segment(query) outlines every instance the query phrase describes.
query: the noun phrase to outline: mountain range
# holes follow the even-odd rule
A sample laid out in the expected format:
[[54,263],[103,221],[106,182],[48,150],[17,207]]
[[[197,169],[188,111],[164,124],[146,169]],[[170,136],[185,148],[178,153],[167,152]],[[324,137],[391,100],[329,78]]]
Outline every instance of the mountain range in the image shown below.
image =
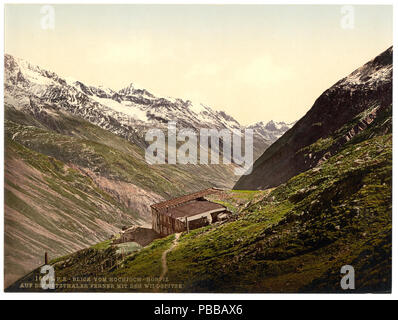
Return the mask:
[[[150,221],[150,205],[162,200],[211,187],[231,188],[238,178],[234,173],[234,165],[168,165],[150,166],[145,160],[144,150],[148,145],[144,138],[146,131],[151,128],[166,128],[168,121],[176,121],[179,128],[209,128],[235,130],[243,130],[247,128],[224,112],[215,110],[206,105],[185,100],[166,97],[157,97],[146,90],[137,88],[132,84],[118,91],[98,86],[91,86],[79,81],[64,77],[6,53],[4,87],[5,131],[5,248],[7,284],[41,264],[45,251],[51,256],[64,255],[106,239],[126,225],[147,225]],[[291,125],[271,121],[267,123],[260,122],[250,126],[254,133],[255,159]]]
[[5,80],[6,102],[12,105],[17,100],[19,105],[14,107],[27,113],[51,113],[51,108],[41,104],[48,103],[57,111],[65,111],[122,137],[140,146],[147,146],[143,138],[146,129],[165,127],[169,121],[176,121],[178,127],[195,129],[202,128],[241,130],[247,128],[254,129],[255,139],[257,134],[266,147],[273,142],[292,126],[292,124],[271,121],[267,123],[259,122],[249,126],[243,126],[231,116],[222,111],[217,111],[201,103],[194,103],[188,100],[166,97],[157,97],[146,90],[135,88],[132,83],[119,91],[114,91],[109,88],[90,86],[78,81],[60,77],[54,73],[33,65],[26,61],[9,55],[5,55]]

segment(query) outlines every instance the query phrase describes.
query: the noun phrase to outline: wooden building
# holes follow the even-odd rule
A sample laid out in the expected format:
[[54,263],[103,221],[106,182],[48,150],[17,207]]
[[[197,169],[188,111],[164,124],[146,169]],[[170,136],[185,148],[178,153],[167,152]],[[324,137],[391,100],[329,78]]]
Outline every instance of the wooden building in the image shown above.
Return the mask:
[[162,236],[194,229],[202,227],[217,221],[219,215],[227,212],[226,208],[220,204],[208,201],[204,197],[221,191],[219,190],[211,188],[198,192],[152,205],[151,207],[152,213],[152,229]]

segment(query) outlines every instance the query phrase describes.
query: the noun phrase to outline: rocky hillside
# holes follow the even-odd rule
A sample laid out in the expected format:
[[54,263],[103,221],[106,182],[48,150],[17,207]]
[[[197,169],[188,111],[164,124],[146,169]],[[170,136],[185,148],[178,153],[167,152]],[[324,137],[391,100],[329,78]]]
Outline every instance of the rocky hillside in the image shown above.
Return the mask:
[[[5,284],[10,283],[44,262],[44,251],[51,257],[69,253],[106,239],[125,225],[133,225],[145,223],[145,219],[136,209],[118,201],[112,194],[99,187],[91,178],[76,167],[65,163],[27,148],[6,136],[5,175]],[[162,197],[155,194],[137,189],[136,193],[146,197],[146,202],[151,202]]]
[[[392,47],[387,50],[334,85],[323,93],[315,102],[307,114],[269,148],[264,153],[255,163],[253,171],[250,175],[242,176],[234,188],[255,190],[273,187],[285,182],[290,178],[309,169],[319,165],[342,149],[344,145],[378,118],[383,116],[387,108],[391,108],[392,100]],[[383,130],[390,130],[386,126]]]

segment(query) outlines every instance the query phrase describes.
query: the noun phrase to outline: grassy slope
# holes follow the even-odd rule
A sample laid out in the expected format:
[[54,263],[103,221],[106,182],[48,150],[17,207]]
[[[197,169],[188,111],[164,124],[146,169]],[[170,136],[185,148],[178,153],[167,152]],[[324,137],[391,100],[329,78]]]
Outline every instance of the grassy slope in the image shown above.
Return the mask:
[[[42,262],[45,250],[53,257],[72,252],[107,238],[123,226],[143,222],[138,211],[128,201],[122,201],[117,194],[118,189],[100,189],[89,176],[83,175],[82,170],[88,170],[94,174],[108,179],[108,188],[114,182],[119,189],[127,184],[139,187],[150,195],[155,194],[167,198],[216,185],[233,184],[233,169],[219,166],[150,166],[145,162],[143,150],[128,141],[85,121],[70,115],[57,113],[42,115],[39,119],[6,106],[5,136],[6,176],[5,184],[6,266],[7,284],[36,267]],[[138,201],[141,194],[137,194],[134,201]],[[119,182],[126,183],[120,187]]]
[[[165,291],[214,292],[340,292],[340,270],[343,265],[354,265],[356,272],[356,287],[359,292],[376,291],[380,292],[389,291],[391,278],[391,231],[392,209],[391,189],[392,179],[392,134],[373,136],[380,126],[378,122],[348,143],[341,151],[318,167],[300,174],[277,188],[265,191],[232,191],[229,195],[221,197],[218,201],[228,204],[235,213],[235,221],[220,225],[213,225],[193,231],[189,234],[183,234],[178,245],[167,257],[169,271],[168,276],[170,283],[183,283],[183,289],[165,289]],[[140,277],[145,276],[160,277],[160,255],[172,244],[173,236],[158,240],[142,250],[123,260],[115,255],[121,261],[116,266],[101,274],[110,277]],[[57,272],[69,276],[75,275],[69,267],[58,267]],[[78,272],[86,274],[85,267],[81,264]],[[137,291],[156,290],[141,288]],[[119,291],[132,289],[111,289]]]
[[[177,291],[196,292],[286,292],[340,291],[340,268],[348,263],[356,268],[356,287],[360,292],[389,290],[391,277],[392,159],[391,108],[387,108],[368,128],[357,135],[336,154],[317,167],[298,175],[276,188],[263,191],[232,191],[228,194],[212,200],[225,204],[234,214],[234,221],[219,225],[213,225],[193,231],[189,234],[183,234],[178,245],[167,257],[169,270],[168,277],[171,283],[183,283],[183,288]],[[56,266],[56,273],[66,276],[102,275],[108,277],[159,277],[161,271],[160,258],[163,251],[169,248],[174,238],[173,236],[158,240],[139,252],[123,258],[116,253],[116,248],[108,247],[80,251],[61,259]],[[349,123],[332,135],[330,141],[318,141],[307,148],[310,153],[338,140],[353,125]],[[92,255],[97,265],[104,265],[112,257],[114,263],[101,270],[91,270],[80,256]],[[163,290],[141,288],[136,291]],[[120,288],[116,291],[130,290]]]
[[[219,199],[240,217],[236,221],[218,227],[212,226],[194,231],[180,238],[179,246],[168,255],[169,277],[172,282],[182,282],[186,292],[285,292],[340,291],[340,268],[348,263],[356,268],[356,286],[359,291],[386,291],[390,290],[391,272],[392,171],[392,141],[391,128],[391,108],[388,108],[370,127],[355,137],[338,153],[318,167],[295,176],[286,183],[268,192],[233,192],[231,197]],[[346,129],[342,128],[333,135],[331,143],[341,137]],[[125,275],[135,274],[126,266]],[[322,141],[317,141],[313,147],[319,146]],[[119,275],[124,270],[117,270]]]
[[[295,177],[285,184],[275,189],[263,200],[245,209],[238,220],[219,227],[211,227],[200,229],[183,236],[178,247],[168,255],[169,275],[170,281],[184,283],[184,291],[255,292],[339,291],[340,269],[343,265],[352,264],[357,270],[357,288],[362,291],[373,290],[381,291],[388,290],[391,273],[391,134],[348,146],[340,154],[333,157],[318,169],[308,171]],[[136,274],[126,267],[125,274]],[[117,270],[119,275],[124,270]]]

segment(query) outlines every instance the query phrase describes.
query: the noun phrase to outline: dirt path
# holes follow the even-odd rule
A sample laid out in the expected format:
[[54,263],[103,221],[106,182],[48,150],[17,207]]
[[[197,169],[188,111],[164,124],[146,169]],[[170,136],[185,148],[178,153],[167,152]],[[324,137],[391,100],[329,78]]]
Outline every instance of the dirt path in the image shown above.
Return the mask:
[[166,275],[168,271],[167,262],[167,254],[170,252],[177,246],[179,238],[180,238],[181,234],[182,233],[177,233],[173,242],[172,246],[168,249],[163,252],[161,259],[162,268],[162,272],[160,278],[159,277],[159,282],[163,280],[164,276]]

